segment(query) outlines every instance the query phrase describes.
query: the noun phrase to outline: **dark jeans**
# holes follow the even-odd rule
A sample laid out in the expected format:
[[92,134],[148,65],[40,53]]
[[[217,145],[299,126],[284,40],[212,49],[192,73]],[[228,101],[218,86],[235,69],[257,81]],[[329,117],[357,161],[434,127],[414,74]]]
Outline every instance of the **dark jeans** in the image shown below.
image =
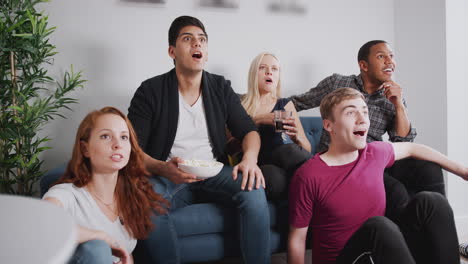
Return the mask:
[[[178,232],[174,223],[177,217],[184,217],[188,205],[195,203],[199,195],[211,198],[211,201],[228,202],[238,209],[239,217],[240,249],[245,263],[270,263],[270,218],[265,193],[263,188],[246,191],[240,190],[242,176],[241,172],[235,182],[231,177],[232,167],[225,166],[217,176],[196,183],[188,184],[175,184],[163,177],[155,176],[152,180],[154,190],[170,202],[171,206],[167,214],[157,216],[153,221],[155,227],[146,240],[139,241],[142,248],[149,254],[147,263],[181,263],[181,249],[178,242]],[[210,223],[200,223],[193,223],[199,225],[201,229],[208,229],[204,226]]]
[[287,192],[290,181],[296,169],[298,168],[311,157],[311,153],[305,150],[296,144],[286,144],[276,147],[271,154],[271,160],[267,161],[262,160],[260,155],[259,165],[265,178],[266,187],[265,191],[266,195],[269,200],[279,200],[287,197]]
[[389,263],[408,264],[418,263],[429,264],[457,264],[461,262],[458,253],[458,242],[452,209],[445,197],[438,193],[432,192],[421,192],[416,194],[402,211],[398,224],[385,217],[381,216],[368,219],[350,238],[337,259],[337,264],[367,264],[376,263],[385,264]]
[[445,185],[441,167],[437,164],[426,161],[409,158],[396,161],[393,166],[385,170],[384,177],[384,182],[386,193],[386,198],[387,202],[386,209],[386,216],[393,220],[397,219],[402,209],[405,208],[410,199],[418,192],[425,191],[437,192],[445,196]]

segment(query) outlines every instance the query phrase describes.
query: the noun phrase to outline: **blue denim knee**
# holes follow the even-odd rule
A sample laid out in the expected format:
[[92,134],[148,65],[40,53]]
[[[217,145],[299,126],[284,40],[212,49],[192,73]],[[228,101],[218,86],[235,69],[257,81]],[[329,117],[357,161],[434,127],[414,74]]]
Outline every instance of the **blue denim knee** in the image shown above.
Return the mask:
[[76,249],[73,255],[68,263],[71,264],[107,264],[113,262],[113,258],[111,250],[109,245],[105,242],[101,240],[92,240],[80,244]]

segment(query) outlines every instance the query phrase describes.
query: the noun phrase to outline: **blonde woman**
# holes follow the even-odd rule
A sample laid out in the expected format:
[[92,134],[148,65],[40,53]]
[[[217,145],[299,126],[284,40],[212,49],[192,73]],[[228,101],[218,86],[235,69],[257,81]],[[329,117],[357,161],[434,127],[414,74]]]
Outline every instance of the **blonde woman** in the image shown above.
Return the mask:
[[[281,82],[280,73],[281,71],[279,59],[273,54],[264,52],[255,57],[251,64],[248,79],[248,91],[241,99],[242,104],[246,111],[252,118],[257,126],[261,137],[261,146],[258,162],[265,178],[266,186],[266,191],[268,199],[277,199],[282,197],[286,193],[289,177],[295,169],[310,157],[311,146],[305,134],[296,110],[292,102],[285,98],[280,98],[281,86]],[[292,112],[292,117],[285,121],[283,126],[284,132],[275,132],[274,121],[274,110],[284,110]],[[289,137],[293,143],[287,145],[287,137]]]

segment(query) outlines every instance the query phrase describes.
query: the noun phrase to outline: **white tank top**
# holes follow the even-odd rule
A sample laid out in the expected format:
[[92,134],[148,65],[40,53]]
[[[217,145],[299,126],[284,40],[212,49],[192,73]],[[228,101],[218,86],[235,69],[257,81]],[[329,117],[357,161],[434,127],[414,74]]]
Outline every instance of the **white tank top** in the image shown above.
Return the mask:
[[175,156],[184,159],[214,160],[215,158],[212,151],[212,147],[209,138],[206,119],[203,104],[202,96],[200,96],[192,107],[184,101],[183,97],[179,92],[179,117],[177,130],[174,142],[170,152],[168,160]]

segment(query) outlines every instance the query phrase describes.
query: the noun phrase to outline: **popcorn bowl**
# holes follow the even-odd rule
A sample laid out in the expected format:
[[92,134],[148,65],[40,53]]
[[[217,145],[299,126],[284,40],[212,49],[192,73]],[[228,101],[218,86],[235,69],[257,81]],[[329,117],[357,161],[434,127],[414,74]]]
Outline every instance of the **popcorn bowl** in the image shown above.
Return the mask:
[[191,160],[184,160],[184,162],[183,163],[179,163],[178,166],[184,172],[196,175],[198,179],[205,179],[210,178],[217,175],[220,172],[224,165],[223,163],[213,160],[199,160],[193,159]]

